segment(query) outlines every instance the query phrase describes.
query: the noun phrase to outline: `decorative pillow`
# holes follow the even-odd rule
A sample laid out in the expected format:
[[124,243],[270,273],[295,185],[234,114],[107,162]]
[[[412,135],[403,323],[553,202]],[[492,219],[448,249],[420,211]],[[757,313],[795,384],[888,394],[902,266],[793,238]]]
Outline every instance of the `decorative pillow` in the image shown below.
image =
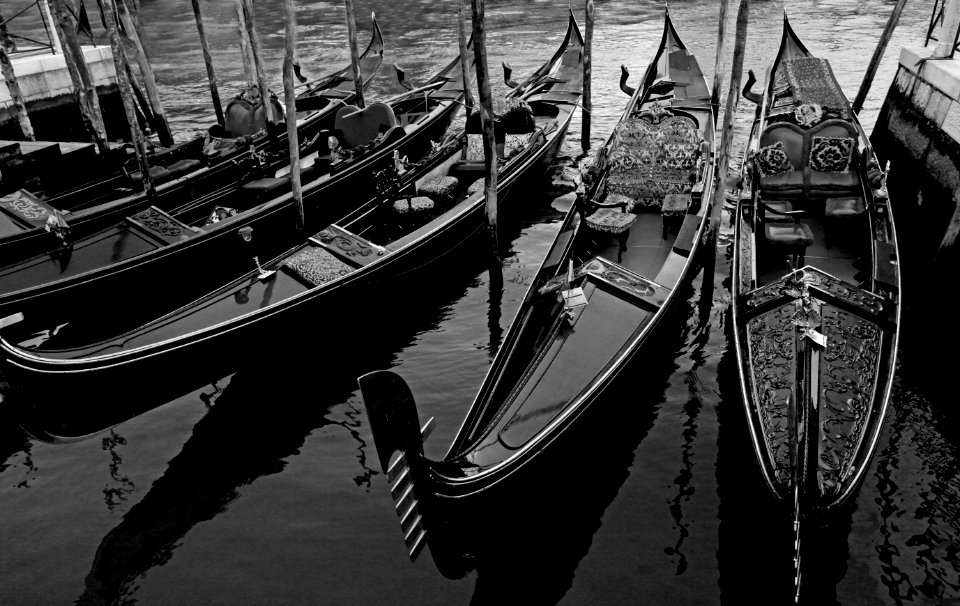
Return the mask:
[[809,165],[811,170],[823,172],[835,172],[842,173],[848,170],[854,146],[854,139],[847,137],[823,137],[813,136],[811,142]]
[[760,148],[754,157],[758,171],[760,172],[761,176],[771,176],[795,170],[787,155],[782,142],[778,141],[773,144]]

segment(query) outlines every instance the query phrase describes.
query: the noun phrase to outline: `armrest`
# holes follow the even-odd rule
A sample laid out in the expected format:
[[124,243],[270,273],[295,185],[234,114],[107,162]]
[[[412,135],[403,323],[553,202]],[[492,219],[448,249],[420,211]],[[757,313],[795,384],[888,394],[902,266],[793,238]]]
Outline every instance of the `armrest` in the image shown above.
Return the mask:
[[765,203],[761,202],[760,203],[766,213],[784,216],[788,216],[805,215],[807,211],[801,210],[784,211],[775,209]]

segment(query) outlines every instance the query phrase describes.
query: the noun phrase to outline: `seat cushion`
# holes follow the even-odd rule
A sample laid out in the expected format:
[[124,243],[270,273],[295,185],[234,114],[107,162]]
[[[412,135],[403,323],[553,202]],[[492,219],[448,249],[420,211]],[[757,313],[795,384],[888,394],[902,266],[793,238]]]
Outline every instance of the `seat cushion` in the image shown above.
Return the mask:
[[845,192],[859,189],[860,185],[859,174],[854,171],[849,171],[841,173],[837,172],[824,172],[810,171],[809,178],[809,190],[811,194],[818,194],[840,192]]
[[804,184],[804,171],[797,170],[760,178],[760,187],[761,191],[768,192],[789,193],[802,192]]
[[204,164],[200,161],[195,159],[182,159],[168,166],[167,169],[172,174],[173,178],[177,178],[203,168]]
[[842,198],[830,198],[825,201],[825,217],[842,217],[859,215],[865,212],[865,207],[863,199],[859,197],[846,197]]
[[425,183],[418,188],[418,194],[429,197],[434,199],[448,197],[452,196],[457,188],[459,181],[456,177],[448,176],[437,177]]
[[813,234],[810,228],[806,224],[798,223],[787,224],[779,223],[777,224],[768,224],[764,226],[765,235],[768,242],[775,246],[794,249],[799,248],[805,248],[813,244],[814,240]]
[[418,196],[408,199],[401,199],[394,202],[393,207],[394,212],[401,214],[405,214],[410,213],[415,214],[430,211],[435,207],[433,200],[424,196]]
[[619,234],[624,232],[629,229],[638,217],[632,213],[626,212],[622,212],[617,209],[601,208],[586,218],[587,224],[592,230],[615,234]]

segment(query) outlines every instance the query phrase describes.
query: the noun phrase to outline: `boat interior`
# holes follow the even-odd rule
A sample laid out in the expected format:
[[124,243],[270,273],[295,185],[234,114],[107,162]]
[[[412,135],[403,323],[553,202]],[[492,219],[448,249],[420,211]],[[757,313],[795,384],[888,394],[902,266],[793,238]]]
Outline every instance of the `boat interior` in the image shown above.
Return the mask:
[[[289,164],[271,163],[267,158],[250,153],[250,170],[240,188],[224,197],[207,196],[191,200],[179,208],[168,212],[154,206],[126,218],[123,224],[72,244],[68,255],[44,254],[0,269],[0,292],[13,292],[27,286],[59,280],[100,267],[104,267],[196,236],[212,229],[218,229],[276,201],[290,190]],[[347,105],[338,112],[333,129],[321,132],[306,144],[319,149],[303,155],[301,163],[301,182],[304,193],[337,176],[340,170],[351,165],[354,161],[394,143],[407,134],[427,124],[436,113],[442,111],[448,102],[442,93],[439,98],[417,95],[394,104],[372,103],[362,111]]]
[[745,165],[754,171],[751,181],[756,201],[743,216],[754,227],[756,256],[754,286],[758,287],[776,280],[794,269],[810,265],[849,283],[863,286],[870,277],[872,229],[868,207],[872,200],[871,184],[864,183],[863,174],[872,173],[875,187],[881,187],[879,169],[843,93],[834,77],[828,61],[795,52],[779,63],[769,92],[768,112],[763,130],[752,144],[750,160]]
[[507,358],[497,358],[475,406],[452,455],[464,474],[470,475],[501,462],[531,443],[548,425],[559,423],[602,376],[616,366],[657,316],[688,265],[709,206],[704,189],[713,177],[711,157],[715,126],[707,86],[695,58],[682,46],[668,21],[656,69],[611,136],[592,176],[585,176],[588,198],[580,209],[580,228],[560,234],[541,270],[540,279],[546,279],[519,314],[519,330],[511,341]]

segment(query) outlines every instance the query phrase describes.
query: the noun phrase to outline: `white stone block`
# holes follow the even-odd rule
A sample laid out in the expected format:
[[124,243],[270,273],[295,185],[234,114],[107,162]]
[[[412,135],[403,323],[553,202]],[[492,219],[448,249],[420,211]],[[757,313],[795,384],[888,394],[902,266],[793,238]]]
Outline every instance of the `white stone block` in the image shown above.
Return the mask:
[[944,119],[941,126],[944,132],[955,141],[960,142],[960,104],[956,103],[952,103],[945,115]]
[[920,47],[905,47],[901,49],[900,62],[904,67],[916,73],[925,81],[935,87],[954,100],[960,100],[960,59],[927,60],[921,67],[917,67],[918,61],[922,58],[927,58],[932,55],[933,49]]

